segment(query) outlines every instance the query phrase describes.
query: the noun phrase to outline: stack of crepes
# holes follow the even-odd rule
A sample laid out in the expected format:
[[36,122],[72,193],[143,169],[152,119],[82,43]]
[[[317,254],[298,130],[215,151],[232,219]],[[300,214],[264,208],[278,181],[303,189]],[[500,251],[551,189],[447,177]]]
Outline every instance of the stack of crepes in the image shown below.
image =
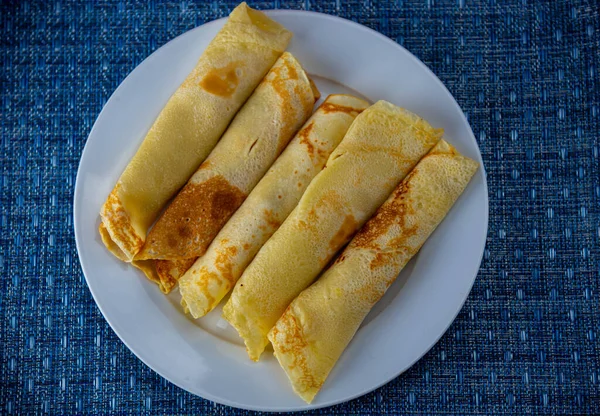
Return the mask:
[[[287,218],[264,244],[241,274],[223,310],[225,319],[230,322],[244,340],[250,359],[257,361],[269,342],[273,344],[275,355],[291,380],[294,389],[306,402],[311,402],[367,314],[445,216],[477,170],[477,163],[461,155],[441,137],[442,133],[414,114],[381,100],[356,117],[342,141],[331,154],[323,170],[315,176]],[[214,299],[205,293],[222,295],[225,291],[222,277],[215,278],[202,259],[185,275],[180,291],[194,316],[203,316]],[[327,268],[334,255],[352,239],[332,266]],[[232,260],[234,256],[221,255],[223,260]]]
[[101,209],[100,233],[105,244],[117,257],[138,267],[167,294],[176,283],[178,278],[205,250],[221,228],[268,169],[295,133],[311,114],[319,92],[295,58],[284,51],[293,34],[263,14],[243,3],[234,9],[226,23],[206,49],[194,69],[170,99],[150,129],[137,152],[128,165]]
[[[194,70],[169,100],[102,208],[100,231],[104,243],[117,257],[138,267],[167,294],[178,282],[184,309],[197,319],[208,314],[231,292],[222,312],[244,341],[250,358],[256,362],[270,342],[296,393],[310,403],[370,310],[410,259],[415,255],[458,198],[477,169],[477,163],[461,155],[441,138],[443,133],[418,116],[383,100],[372,105],[351,95],[331,95],[312,113],[320,93],[296,59],[285,51],[292,34],[271,19],[241,3],[205,51]],[[330,262],[347,245],[334,263]]]
[[445,216],[466,187],[479,166],[476,162],[459,154],[451,145],[442,139],[417,165],[371,218],[354,237],[332,266],[326,270],[316,282],[298,295],[285,310],[270,330],[268,337],[273,346],[276,357],[288,376],[296,393],[309,403],[313,400],[336,363],[371,309],[382,297],[406,264],[418,251]]

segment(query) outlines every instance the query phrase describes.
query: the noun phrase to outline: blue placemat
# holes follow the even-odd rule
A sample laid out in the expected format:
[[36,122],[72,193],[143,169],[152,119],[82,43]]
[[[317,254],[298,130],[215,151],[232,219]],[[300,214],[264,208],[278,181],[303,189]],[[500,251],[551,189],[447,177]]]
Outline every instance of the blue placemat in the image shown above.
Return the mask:
[[[594,1],[541,1],[402,0],[396,1],[359,1],[252,2],[260,8],[304,8],[347,17],[386,34],[422,59],[446,84],[468,116],[480,146],[488,174],[490,194],[490,227],[483,265],[468,302],[443,339],[413,368],[387,385],[359,399],[316,413],[359,414],[525,414],[600,414],[600,165],[600,5]],[[170,384],[141,363],[116,337],[95,306],[80,270],[72,231],[72,197],[79,158],[92,124],[111,93],[134,67],[164,42],[207,21],[227,15],[236,2],[138,2],[103,0],[86,2],[2,1],[0,7],[0,396],[0,414],[169,414],[184,413],[247,414],[191,395]]]

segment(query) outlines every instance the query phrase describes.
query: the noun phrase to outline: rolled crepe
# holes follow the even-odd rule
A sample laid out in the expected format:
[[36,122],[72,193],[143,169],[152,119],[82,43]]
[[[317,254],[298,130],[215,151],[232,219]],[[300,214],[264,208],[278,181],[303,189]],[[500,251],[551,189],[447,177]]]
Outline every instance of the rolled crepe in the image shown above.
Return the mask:
[[311,114],[318,92],[314,91],[310,80],[300,65],[292,55],[286,52],[279,59],[237,115],[213,151],[153,226],[143,247],[135,257],[135,261],[153,259],[177,261],[164,265],[168,269],[179,265],[204,254],[209,244],[265,173],[295,133]]
[[358,115],[340,144],[332,153],[325,167],[312,181],[296,207],[282,225],[264,245],[239,279],[224,309],[224,317],[233,325],[244,340],[250,359],[257,360],[268,343],[267,334],[292,300],[313,281],[334,255],[387,198],[395,187],[440,138],[442,131],[431,127],[426,121],[407,111],[384,101],[380,101]]
[[333,149],[339,144],[355,117],[369,105],[366,101],[347,95],[330,95],[316,111],[297,134],[271,168],[249,195],[247,199],[231,218],[212,242],[204,255],[200,257],[179,281],[179,285],[183,300],[195,318],[203,316],[214,308],[231,289],[258,251],[277,229],[295,207],[312,179],[323,167]]
[[476,162],[461,155],[445,141],[441,141],[415,168],[377,212],[356,235],[334,264],[323,274],[319,280],[299,295],[289,306],[269,334],[269,339],[273,345],[275,356],[287,374],[296,393],[310,404],[340,356],[373,306],[377,303],[405,265],[418,251],[437,226],[444,218],[456,200],[463,192],[478,166]]
[[194,69],[169,100],[148,132],[139,149],[128,165],[101,209],[101,216],[105,231],[103,239],[113,254],[130,261],[143,245],[148,229],[165,205],[186,182],[214,147],[233,117],[288,45],[292,35],[289,31],[263,14],[242,3],[233,10],[228,20],[205,50]]

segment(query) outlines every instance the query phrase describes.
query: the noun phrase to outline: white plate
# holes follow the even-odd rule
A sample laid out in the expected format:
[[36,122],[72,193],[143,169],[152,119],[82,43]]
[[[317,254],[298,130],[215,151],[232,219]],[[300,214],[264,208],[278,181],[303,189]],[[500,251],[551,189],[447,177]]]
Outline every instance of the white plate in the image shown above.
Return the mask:
[[373,101],[384,99],[415,112],[446,132],[445,137],[466,155],[479,161],[482,167],[448,216],[371,313],[345,352],[314,402],[308,406],[293,393],[291,386],[271,353],[266,353],[258,364],[249,360],[240,340],[231,328],[220,328],[217,311],[206,318],[195,322],[181,313],[177,293],[166,297],[137,271],[114,258],[103,246],[97,231],[100,207],[152,123],[170,96],[194,66],[198,57],[223,24],[223,18],[190,31],[166,44],[141,63],[121,84],[104,107],[89,136],[79,166],[74,201],[75,234],[81,265],[94,298],[106,319],[123,342],[146,364],[166,379],[192,393],[217,402],[246,409],[280,411],[303,410],[333,405],[362,395],[393,379],[412,365],[430,349],[451,324],[467,297],[477,274],[484,249],[488,220],[488,195],[482,160],[474,136],[463,113],[449,92],[428,68],[406,50],[377,32],[343,19],[316,13],[295,11],[270,11],[269,15],[295,33],[289,49],[315,78],[324,95],[349,90],[330,79],[347,86]]

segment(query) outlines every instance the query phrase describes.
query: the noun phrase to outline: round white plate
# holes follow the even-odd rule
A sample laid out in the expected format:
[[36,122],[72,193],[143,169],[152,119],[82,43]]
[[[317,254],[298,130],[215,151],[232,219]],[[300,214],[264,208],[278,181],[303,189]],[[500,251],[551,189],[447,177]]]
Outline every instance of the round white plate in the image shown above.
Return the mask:
[[445,128],[445,138],[466,155],[479,161],[482,167],[450,213],[368,317],[343,355],[313,403],[308,405],[295,395],[284,373],[269,351],[259,363],[251,363],[236,332],[219,322],[219,310],[196,322],[182,314],[176,292],[166,297],[139,272],[114,258],[104,247],[97,232],[100,207],[167,100],[192,69],[201,53],[223,24],[224,19],[209,23],[190,31],[166,44],[141,63],[121,84],[104,107],[89,136],[79,166],[74,199],[74,218],[76,241],[82,268],[93,296],[106,319],[123,342],[146,364],[166,379],[192,393],[217,402],[246,409],[280,411],[303,410],[333,405],[362,395],[391,380],[407,369],[428,351],[448,328],[467,298],[478,271],[486,239],[488,219],[488,195],[482,160],[474,136],[463,113],[449,92],[428,68],[406,50],[377,32],[343,19],[316,13],[295,11],[270,11],[269,15],[295,33],[289,49],[315,78],[323,94],[355,90],[372,101],[384,99],[418,113],[433,125]]

